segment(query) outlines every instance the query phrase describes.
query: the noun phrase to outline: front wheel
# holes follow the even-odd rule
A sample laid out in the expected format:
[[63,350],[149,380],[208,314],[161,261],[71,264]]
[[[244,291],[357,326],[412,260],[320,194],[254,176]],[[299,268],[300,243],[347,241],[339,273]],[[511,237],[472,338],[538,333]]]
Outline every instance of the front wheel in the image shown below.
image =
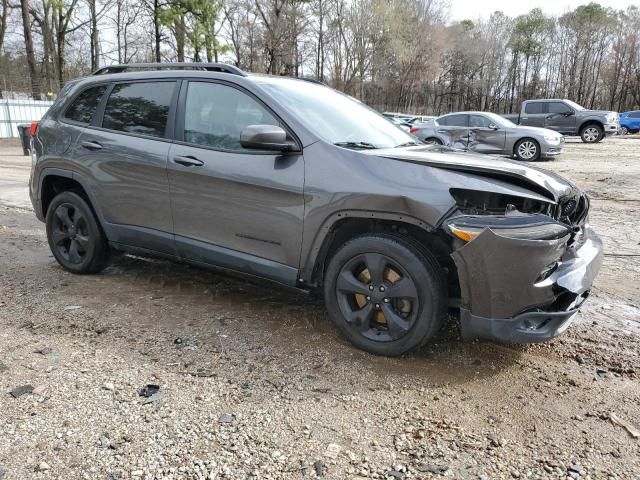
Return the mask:
[[604,138],[604,132],[603,128],[598,125],[591,124],[586,126],[581,129],[580,134],[581,140],[585,143],[596,143],[600,141]]
[[541,154],[540,149],[538,142],[534,140],[529,138],[525,138],[518,141],[514,148],[514,152],[517,159],[521,161],[534,161],[539,159]]
[[46,228],[48,241],[51,251],[58,262],[64,269],[77,274],[97,273],[107,265],[109,257],[109,248],[106,237],[92,210],[84,199],[76,193],[68,191],[58,194],[52,201],[47,211],[46,218]]
[[628,129],[626,126],[622,126],[620,132],[621,135],[627,135],[629,134],[629,130]]
[[327,308],[336,325],[346,338],[359,348],[378,355],[397,356],[423,346],[439,329],[446,312],[445,275],[435,259],[427,252],[422,251],[410,241],[391,235],[378,234],[358,237],[343,245],[330,259],[325,275],[324,294]]

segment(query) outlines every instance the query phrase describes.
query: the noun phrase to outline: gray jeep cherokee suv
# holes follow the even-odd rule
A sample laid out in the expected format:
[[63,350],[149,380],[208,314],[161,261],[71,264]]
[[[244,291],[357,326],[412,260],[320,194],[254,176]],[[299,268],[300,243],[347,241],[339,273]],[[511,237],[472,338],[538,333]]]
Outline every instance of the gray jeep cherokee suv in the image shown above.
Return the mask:
[[140,64],[109,67],[68,84],[40,123],[34,138],[30,193],[37,217],[45,222],[49,244],[56,259],[68,272],[95,273],[106,267],[111,250],[162,257],[240,273],[305,290],[323,287],[327,308],[341,332],[358,347],[377,354],[397,355],[422,346],[437,332],[449,308],[458,311],[463,336],[515,342],[543,341],[565,330],[589,291],[602,259],[602,244],[586,222],[590,202],[585,194],[560,176],[508,160],[447,151],[439,146],[425,146],[358,101],[313,81],[248,74],[224,64]]

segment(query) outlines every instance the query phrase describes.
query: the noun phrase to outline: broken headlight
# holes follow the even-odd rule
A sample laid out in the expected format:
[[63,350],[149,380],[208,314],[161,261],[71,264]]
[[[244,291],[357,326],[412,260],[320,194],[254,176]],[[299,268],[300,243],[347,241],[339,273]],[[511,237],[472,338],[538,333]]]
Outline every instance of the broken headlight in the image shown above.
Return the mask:
[[538,214],[544,214],[548,215],[552,212],[553,204],[550,202],[542,199],[534,194],[530,197],[513,195],[475,190],[453,188],[449,191],[455,200],[459,211],[464,214],[475,215],[500,215],[510,211],[516,210],[521,213]]
[[539,214],[529,215],[516,214],[500,216],[492,215],[482,215],[474,216],[464,215],[450,219],[447,223],[448,230],[458,239],[468,242],[480,235],[485,229],[490,229],[498,235],[510,238],[532,240],[549,240],[563,237],[571,232],[570,228],[557,222],[548,216]]

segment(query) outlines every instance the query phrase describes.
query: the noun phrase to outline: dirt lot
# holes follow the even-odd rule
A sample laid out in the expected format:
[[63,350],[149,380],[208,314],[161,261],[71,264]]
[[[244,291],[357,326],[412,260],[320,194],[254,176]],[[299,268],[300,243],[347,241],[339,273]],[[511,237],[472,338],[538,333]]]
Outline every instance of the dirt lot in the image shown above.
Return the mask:
[[[457,479],[544,478],[640,479],[640,442],[611,416],[640,428],[640,242],[637,226],[640,216],[640,138],[612,138],[592,147],[571,140],[563,156],[542,166],[563,173],[589,192],[593,200],[591,222],[604,239],[607,257],[591,298],[576,323],[560,338],[544,345],[516,346],[461,342],[454,327],[446,330],[420,354],[400,359],[378,358],[351,348],[334,330],[320,300],[180,265],[123,257],[99,276],[74,276],[63,271],[50,256],[43,225],[34,218],[25,192],[31,159],[19,156],[18,144],[0,143],[0,480],[37,478],[146,479],[262,478],[393,479],[453,478]],[[145,404],[137,390],[148,384],[160,384],[161,399]],[[37,392],[14,398],[8,392],[29,383]]]

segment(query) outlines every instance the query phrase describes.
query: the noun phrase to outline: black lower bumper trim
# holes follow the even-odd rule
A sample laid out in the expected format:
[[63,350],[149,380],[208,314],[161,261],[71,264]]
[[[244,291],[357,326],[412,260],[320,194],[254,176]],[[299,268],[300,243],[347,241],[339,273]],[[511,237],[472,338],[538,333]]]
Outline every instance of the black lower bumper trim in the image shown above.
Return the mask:
[[475,316],[468,310],[461,308],[460,313],[460,320],[463,339],[471,340],[476,338],[511,343],[532,343],[546,341],[564,332],[578,312],[578,308],[560,312],[527,312],[510,319],[493,319]]

